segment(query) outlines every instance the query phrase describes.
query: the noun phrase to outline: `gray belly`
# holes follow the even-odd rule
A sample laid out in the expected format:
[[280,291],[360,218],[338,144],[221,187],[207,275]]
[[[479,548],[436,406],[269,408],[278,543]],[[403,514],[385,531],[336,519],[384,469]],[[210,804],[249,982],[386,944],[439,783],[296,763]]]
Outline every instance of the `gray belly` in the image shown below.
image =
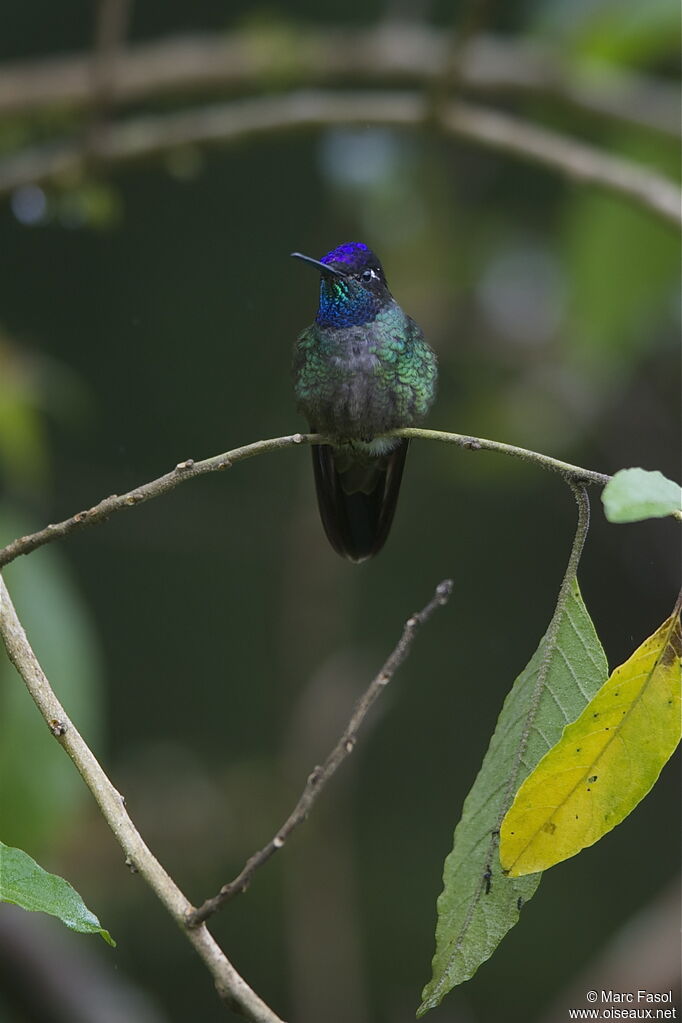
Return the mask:
[[391,385],[390,374],[377,355],[360,344],[348,346],[347,351],[332,358],[325,386],[318,405],[318,429],[343,438],[368,438],[402,425],[396,408],[395,390]]

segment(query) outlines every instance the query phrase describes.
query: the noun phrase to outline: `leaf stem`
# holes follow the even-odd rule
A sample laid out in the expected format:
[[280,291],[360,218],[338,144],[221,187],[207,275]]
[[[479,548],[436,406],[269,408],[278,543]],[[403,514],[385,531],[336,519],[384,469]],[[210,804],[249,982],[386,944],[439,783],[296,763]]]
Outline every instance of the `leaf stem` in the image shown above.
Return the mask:
[[535,721],[552,660],[556,652],[557,638],[573,584],[577,577],[577,570],[584,547],[589,527],[590,509],[589,499],[585,488],[568,481],[578,507],[578,521],[567,565],[557,598],[555,609],[545,635],[545,649],[543,658],[540,664],[529,708],[520,741],[514,771],[510,774],[503,804],[497,825],[497,832],[516,793],[519,770],[525,754],[531,730]]

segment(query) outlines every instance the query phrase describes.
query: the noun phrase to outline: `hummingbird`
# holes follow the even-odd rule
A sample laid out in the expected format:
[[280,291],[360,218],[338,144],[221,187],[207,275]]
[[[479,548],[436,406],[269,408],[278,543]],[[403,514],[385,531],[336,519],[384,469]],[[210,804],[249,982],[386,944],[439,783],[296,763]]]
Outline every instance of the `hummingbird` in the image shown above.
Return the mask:
[[294,347],[293,374],[297,408],[308,420],[310,431],[326,435],[332,443],[315,445],[311,448],[318,503],[323,527],[333,548],[348,560],[359,563],[378,553],[385,543],[394,516],[409,440],[383,436],[389,431],[418,424],[429,410],[436,393],[437,359],[417,324],[401,308],[390,293],[381,262],[365,243],[349,242],[330,251],[320,260],[295,252],[290,255],[317,268],[320,273],[319,305],[315,322],[301,333]]

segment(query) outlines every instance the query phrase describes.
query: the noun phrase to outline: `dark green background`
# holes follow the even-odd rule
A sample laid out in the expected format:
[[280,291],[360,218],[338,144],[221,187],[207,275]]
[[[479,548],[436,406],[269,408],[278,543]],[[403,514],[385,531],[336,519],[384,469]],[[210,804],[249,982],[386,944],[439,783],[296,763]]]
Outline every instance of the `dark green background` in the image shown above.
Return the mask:
[[[70,584],[69,608],[96,641],[101,680],[69,707],[76,721],[101,718],[95,748],[152,848],[191,899],[198,902],[235,874],[252,849],[268,840],[291,808],[310,768],[327,754],[354,701],[394,643],[406,616],[425,602],[441,577],[455,578],[453,599],[423,632],[352,756],[305,827],[212,926],[240,971],[287,1020],[397,1023],[411,1019],[429,970],[443,858],[504,698],[547,625],[569,551],[575,516],[571,493],[557,477],[506,458],[422,443],[412,445],[394,529],[383,555],[359,568],[338,560],[321,534],[306,449],[267,455],[195,482],[30,558]],[[281,137],[183,157],[193,173],[178,178],[167,160],[118,171],[48,194],[48,214],[39,226],[23,226],[6,200],[0,206],[0,325],[7,347],[32,381],[25,403],[47,468],[3,463],[4,512],[35,528],[160,474],[178,462],[304,427],[293,406],[289,368],[292,340],[315,314],[316,276],[287,258],[293,248],[318,256],[342,241],[362,238],[380,253],[395,296],[424,327],[441,360],[440,393],[428,425],[520,444],[606,472],[637,464],[678,477],[678,246],[672,229],[619,201],[566,184],[548,172],[425,133],[336,132]],[[678,770],[673,763],[643,805],[602,843],[554,869],[492,960],[429,1017],[436,1021],[497,1021],[536,1020],[623,923],[666,887],[679,864]],[[5,769],[3,837],[71,880],[119,943],[96,954],[148,991],[166,1021],[224,1019],[207,975],[142,882],[129,877],[115,843],[78,787],[48,835],[34,820],[62,767],[58,750],[36,784],[32,750],[50,741],[36,715],[27,715],[23,761]],[[678,531],[673,521],[609,527],[594,490],[592,526],[579,577],[611,666],[621,662],[670,613],[678,583]],[[569,52],[596,53],[634,18],[635,4],[574,4],[507,4],[491,27],[550,37]],[[92,35],[90,4],[12,3],[0,11],[0,56],[9,59],[87,48]],[[252,4],[137,4],[131,35],[140,39],[186,30],[225,30],[259,13]],[[529,101],[525,112],[676,174],[676,146],[644,132],[576,120]],[[674,71],[674,13],[650,14],[658,43],[637,48],[637,26],[610,58],[667,76]],[[261,16],[371,24],[384,10],[378,3],[320,7],[300,0]],[[375,143],[384,160],[375,179],[354,186],[336,160],[349,146],[360,162]],[[520,300],[513,333],[487,306],[499,280]],[[49,673],[51,652],[40,647],[50,605],[30,633]],[[34,769],[32,803],[6,795]],[[0,997],[0,1018],[16,1023],[26,1018]],[[555,324],[544,331],[534,326],[539,302]],[[6,571],[19,592],[27,561]],[[431,20],[448,23],[448,5],[438,4]],[[8,670],[0,684],[19,684]]]

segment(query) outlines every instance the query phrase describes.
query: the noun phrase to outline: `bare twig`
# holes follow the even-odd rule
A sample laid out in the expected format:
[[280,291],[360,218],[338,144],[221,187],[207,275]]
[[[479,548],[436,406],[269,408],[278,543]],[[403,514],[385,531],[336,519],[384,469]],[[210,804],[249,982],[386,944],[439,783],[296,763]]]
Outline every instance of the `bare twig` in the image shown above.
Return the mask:
[[[422,127],[430,123],[430,104],[417,92],[295,92],[284,95],[252,98],[166,115],[138,117],[111,126],[90,155],[111,166],[155,157],[188,145],[221,144],[294,130],[321,128],[331,125],[386,125],[398,127]],[[677,225],[682,224],[682,197],[678,187],[658,172],[563,135],[536,126],[517,117],[462,102],[453,102],[442,108],[438,124],[440,131],[552,169],[573,181],[590,184],[617,195]],[[6,158],[0,165],[0,197],[27,183],[46,184],[72,179],[83,171],[85,157],[81,146],[70,141],[27,149]]]
[[168,492],[187,480],[211,472],[224,470],[241,460],[270,451],[285,448],[310,441],[310,436],[295,434],[269,440],[261,441],[197,462],[191,459],[178,463],[173,470],[158,478],[122,495],[111,495],[90,508],[79,512],[59,523],[49,525],[40,531],[15,540],[0,551],[0,568],[12,561],[19,555],[26,554],[51,541],[69,534],[80,527],[104,521],[114,512],[131,507]]
[[[169,94],[237,90],[274,82],[311,86],[343,81],[381,83],[387,81],[424,84],[442,76],[448,60],[449,36],[427,25],[390,23],[366,30],[290,28],[277,26],[269,33],[261,26],[225,34],[179,36],[132,46],[120,54],[110,78],[109,101],[112,105],[151,100]],[[576,73],[565,56],[555,48],[526,40],[477,35],[458,54],[460,83],[472,92],[532,95],[553,99],[581,112],[680,137],[678,85],[665,80],[604,65]],[[57,108],[78,111],[91,103],[90,55],[73,55],[6,65],[0,72],[0,113],[13,114]]]
[[3,580],[0,575],[0,631],[10,659],[19,673],[51,732],[69,756],[96,800],[101,812],[124,852],[128,863],[141,875],[186,935],[212,976],[220,997],[233,1008],[255,1023],[282,1023],[281,1019],[263,1002],[234,968],[205,926],[190,929],[186,928],[186,920],[193,907],[151,852],[128,815],[122,795],[117,791],[58,700],[31,647],[17,615]]
[[[610,481],[611,476],[571,464],[531,450],[496,441],[453,433],[419,428],[406,428],[393,431],[393,435],[414,439],[432,440],[454,445],[472,451],[485,450],[516,457],[536,464],[543,468],[560,473],[564,477],[577,483],[605,485]],[[0,566],[2,564],[0,551]]]
[[[295,434],[255,442],[200,461],[188,460],[178,463],[173,470],[122,495],[114,494],[58,523],[49,525],[41,530],[16,539],[0,550],[0,568],[14,560],[54,540],[68,535],[84,526],[103,522],[114,512],[132,507],[169,492],[181,483],[205,474],[226,469],[240,461],[265,453],[304,444],[331,443],[330,438],[315,434]],[[453,433],[415,428],[408,428],[392,432],[395,436],[444,442],[469,450],[487,450],[520,458],[557,472],[577,482],[604,485],[610,480],[610,476],[573,465],[540,453],[500,442]]]
[[380,694],[390,682],[396,671],[408,656],[419,626],[424,625],[439,607],[446,604],[452,591],[452,580],[445,580],[436,587],[435,594],[425,607],[411,616],[406,622],[400,639],[380,670],[356,704],[349,722],[341,736],[322,766],[316,766],[309,776],[299,800],[291,813],[272,839],[261,849],[251,856],[237,877],[222,887],[217,895],[208,899],[198,908],[188,915],[187,922],[193,927],[202,923],[235,895],[245,891],[257,870],[283,847],[290,835],[305,819],[327,783],[355,747],[359,731],[369,711]]

